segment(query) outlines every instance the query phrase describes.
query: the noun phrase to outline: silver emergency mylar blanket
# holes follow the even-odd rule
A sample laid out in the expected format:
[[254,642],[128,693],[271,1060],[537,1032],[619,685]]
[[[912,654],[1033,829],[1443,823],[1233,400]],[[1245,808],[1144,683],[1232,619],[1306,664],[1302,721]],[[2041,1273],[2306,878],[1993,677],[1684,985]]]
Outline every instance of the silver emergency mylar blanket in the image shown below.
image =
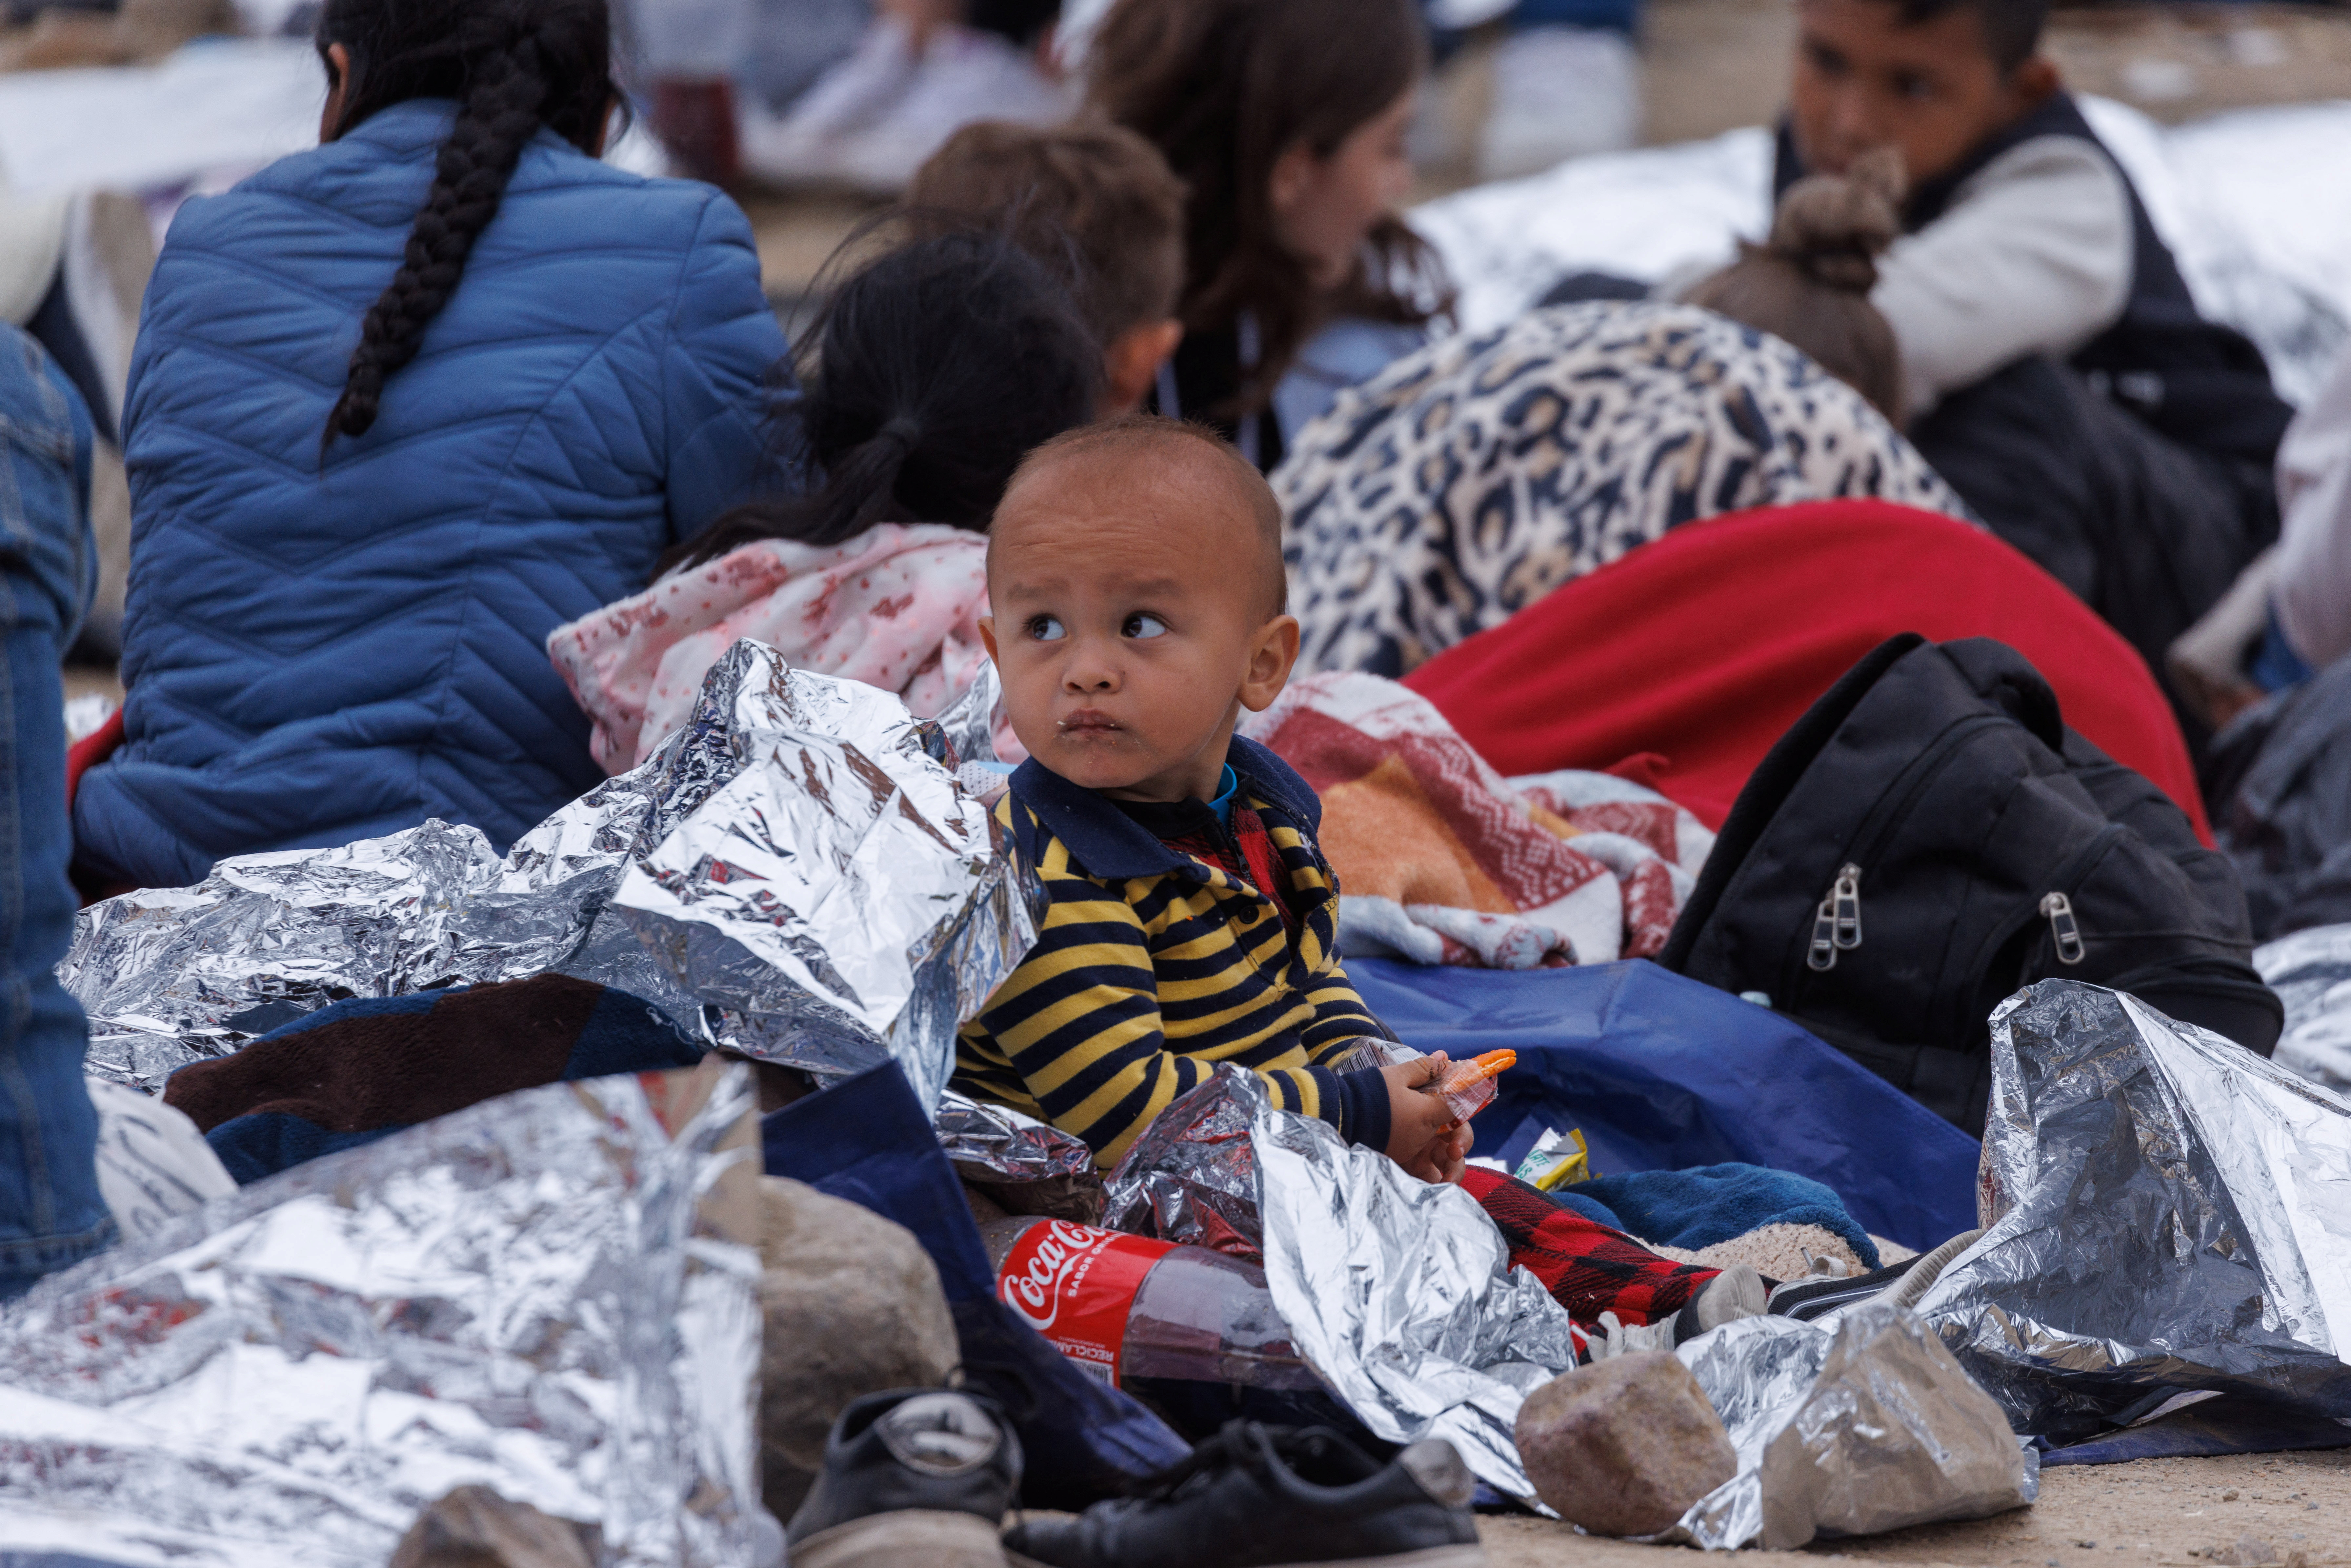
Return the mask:
[[1770,1315],[1740,1320],[1691,1341],[1677,1351],[1724,1421],[1740,1462],[1740,1473],[1698,1503],[1662,1538],[1724,1551],[1752,1545],[1792,1551],[1820,1536],[1865,1535],[1927,1522],[1982,1517],[2031,1503],[2038,1493],[2038,1458],[2017,1442],[2001,1411],[1914,1313],[1896,1306],[1864,1303],[1824,1325]]
[[2254,967],[2285,1006],[2284,1026],[2272,1059],[2279,1065],[2336,1091],[2351,1089],[2351,925],[2337,925],[2300,930],[2258,947],[2252,956]]
[[716,1042],[760,1058],[831,1072],[854,1071],[894,1054],[927,1107],[951,1071],[953,1035],[1034,942],[1033,919],[986,810],[953,784],[949,728],[980,745],[995,687],[992,674],[941,721],[917,721],[881,689],[790,669],[771,647],[744,640],[711,667],[691,719],[639,768],[601,784],[518,840],[502,862],[476,830],[439,822],[330,850],[253,854],[224,861],[194,888],[137,891],[84,910],[58,976],[91,1015],[90,1072],[150,1090],[184,1061],[224,1053],[329,1001],[558,971],[644,995]]
[[950,1091],[943,1096],[933,1124],[943,1150],[960,1173],[970,1178],[999,1183],[1038,1182],[1087,1175],[1093,1169],[1092,1149],[1081,1140],[1008,1106],[977,1102]]
[[1261,1261],[1262,1243],[1258,1171],[1251,1134],[1260,1098],[1253,1074],[1224,1071],[1176,1099],[1137,1138],[1108,1178],[1104,1224],[1111,1228],[1218,1250],[1255,1262]]
[[2206,1030],[2176,1023],[2130,997],[2072,981],[2043,981],[2008,999],[1991,1016],[1993,1083],[1979,1192],[1984,1236],[1949,1265],[1917,1306],[1971,1374],[2002,1404],[2016,1429],[2062,1440],[2089,1432],[2165,1390],[2216,1389],[2270,1394],[2334,1416],[2351,1410],[2351,1103]]
[[1533,1492],[1514,1444],[1513,1425],[1526,1394],[1577,1362],[1571,1319],[1532,1273],[1511,1268],[1502,1235],[1475,1199],[1458,1186],[1424,1184],[1378,1151],[1347,1145],[1326,1122],[1276,1108],[1253,1075],[1228,1068],[1256,1104],[1251,1130],[1258,1166],[1265,1273],[1275,1308],[1290,1327],[1292,1345],[1331,1389],[1377,1437],[1401,1444],[1437,1436],[1450,1440],[1474,1473],[1501,1492],[1533,1502]]
[[601,1531],[605,1568],[736,1568],[750,1560],[758,1479],[754,1422],[760,1339],[754,1107],[747,1069],[712,1062],[698,1070],[549,1085],[501,1097],[268,1178],[42,1284],[0,1317],[0,1537],[17,1552],[51,1550],[147,1568],[381,1568],[421,1508],[459,1484],[475,1483]]

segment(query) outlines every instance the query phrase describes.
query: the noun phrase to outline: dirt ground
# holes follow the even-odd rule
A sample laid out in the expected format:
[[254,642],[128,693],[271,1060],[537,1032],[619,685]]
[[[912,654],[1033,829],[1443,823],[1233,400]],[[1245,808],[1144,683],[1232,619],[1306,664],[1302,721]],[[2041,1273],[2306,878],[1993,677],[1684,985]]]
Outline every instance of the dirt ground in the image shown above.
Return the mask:
[[[1827,1557],[1858,1563],[1961,1564],[1977,1568],[2132,1568],[2158,1564],[2182,1568],[2215,1563],[2300,1565],[2351,1562],[2351,1449],[2308,1453],[2137,1461],[2123,1465],[2059,1467],[2043,1472],[2040,1503],[1989,1520],[1918,1527],[1876,1537],[1818,1542],[1802,1553],[1739,1552],[1741,1563],[1800,1563]],[[1479,1521],[1490,1568],[1531,1568],[1572,1563],[1581,1568],[1666,1568],[1661,1555],[1688,1549],[1648,1546],[1583,1536],[1567,1525],[1536,1518],[1489,1516]]]

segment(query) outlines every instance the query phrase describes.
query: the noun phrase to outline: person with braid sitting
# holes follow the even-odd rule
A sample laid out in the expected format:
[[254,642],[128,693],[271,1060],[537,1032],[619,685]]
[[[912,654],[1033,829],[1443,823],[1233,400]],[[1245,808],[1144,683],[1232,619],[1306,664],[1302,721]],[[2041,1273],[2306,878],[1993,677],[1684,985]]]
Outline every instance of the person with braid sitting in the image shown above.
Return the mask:
[[772,450],[789,450],[798,396],[769,381],[788,348],[764,297],[749,225],[735,204],[708,185],[635,176],[598,161],[617,102],[606,0],[326,0],[317,35],[329,84],[319,145],[179,211],[153,275],[134,358],[124,426],[136,528],[122,666],[128,692],[120,748],[81,778],[73,813],[83,885],[183,885],[233,853],[343,843],[439,819],[477,826],[498,850],[604,776],[589,749],[589,724],[542,651],[549,631],[642,587],[659,559],[735,504],[779,486]]

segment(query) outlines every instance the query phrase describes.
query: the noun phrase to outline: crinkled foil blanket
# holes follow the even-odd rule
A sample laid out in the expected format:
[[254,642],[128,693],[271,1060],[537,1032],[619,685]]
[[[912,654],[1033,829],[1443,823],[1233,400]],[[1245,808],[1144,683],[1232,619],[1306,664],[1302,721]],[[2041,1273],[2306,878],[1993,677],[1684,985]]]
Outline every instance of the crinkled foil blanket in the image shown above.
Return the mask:
[[1724,1423],[1739,1459],[1739,1474],[1693,1506],[1664,1538],[1724,1551],[1752,1545],[1791,1551],[1818,1537],[1873,1534],[1920,1523],[1985,1516],[2032,1503],[2038,1494],[2039,1458],[2012,1434],[2000,1406],[1971,1381],[1928,1326],[1905,1307],[1868,1302],[1844,1310],[1825,1324],[1765,1315],[1736,1321],[1688,1343],[1678,1351]]
[[44,1283],[0,1319],[0,1543],[162,1568],[381,1568],[422,1507],[459,1484],[478,1483],[592,1530],[607,1566],[737,1568],[750,1561],[757,1487],[753,1373],[760,1352],[755,1120],[748,1070],[713,1062],[697,1071],[553,1085],[502,1097],[268,1179]]
[[1501,1233],[1466,1191],[1420,1182],[1377,1151],[1349,1146],[1326,1122],[1276,1108],[1256,1075],[1229,1065],[1173,1103],[1144,1133],[1111,1176],[1106,1214],[1115,1227],[1262,1260],[1268,1288],[1298,1354],[1374,1435],[1400,1444],[1436,1435],[1451,1440],[1473,1472],[1499,1491],[1531,1501],[1533,1492],[1514,1444],[1513,1423],[1525,1394],[1576,1363],[1580,1334],[1534,1275],[1510,1267]]
[[2258,947],[2253,955],[2254,967],[2285,1006],[2284,1027],[2273,1058],[2281,1066],[2339,1092],[2351,1088],[2351,925],[2337,925],[2303,929]]
[[1033,944],[1034,918],[987,811],[952,782],[957,761],[993,756],[987,736],[997,689],[991,667],[950,713],[922,722],[878,688],[791,670],[772,648],[745,640],[712,667],[691,720],[636,769],[604,782],[531,831],[500,861],[477,830],[439,822],[335,849],[248,855],[223,862],[196,887],[127,894],[84,911],[59,976],[91,1016],[90,1072],[152,1091],[177,1065],[219,1054],[329,1001],[561,972],[621,987],[659,1003],[718,1045],[830,1075],[897,1057],[926,1104],[935,1103],[952,1067],[953,1036]]
[[2351,1106],[2345,1100],[2207,1030],[2176,1023],[2130,997],[2074,982],[2045,981],[2007,1000],[1992,1017],[1993,1085],[1979,1198],[1986,1235],[1948,1268],[1917,1308],[2022,1429],[2064,1440],[2132,1414],[2169,1391],[2204,1389],[2264,1394],[2335,1417],[2351,1410]]

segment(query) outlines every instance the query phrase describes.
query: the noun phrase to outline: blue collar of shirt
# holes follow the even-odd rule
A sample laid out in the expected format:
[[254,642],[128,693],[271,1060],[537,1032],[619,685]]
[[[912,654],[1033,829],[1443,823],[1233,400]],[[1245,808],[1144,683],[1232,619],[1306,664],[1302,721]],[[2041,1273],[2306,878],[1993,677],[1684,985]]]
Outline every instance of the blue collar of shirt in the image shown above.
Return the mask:
[[[1014,772],[1009,788],[1015,800],[1035,815],[1042,830],[1061,841],[1087,874],[1113,881],[1177,873],[1198,877],[1200,863],[1166,845],[1097,794],[1060,777],[1031,758]],[[1248,794],[1262,800],[1311,838],[1320,826],[1320,801],[1311,788],[1279,757],[1257,742],[1235,736],[1226,758],[1237,779],[1233,797]]]
[[1236,769],[1228,763],[1222,768],[1217,796],[1207,804],[1219,824],[1228,834],[1231,831],[1234,807],[1240,790]]

